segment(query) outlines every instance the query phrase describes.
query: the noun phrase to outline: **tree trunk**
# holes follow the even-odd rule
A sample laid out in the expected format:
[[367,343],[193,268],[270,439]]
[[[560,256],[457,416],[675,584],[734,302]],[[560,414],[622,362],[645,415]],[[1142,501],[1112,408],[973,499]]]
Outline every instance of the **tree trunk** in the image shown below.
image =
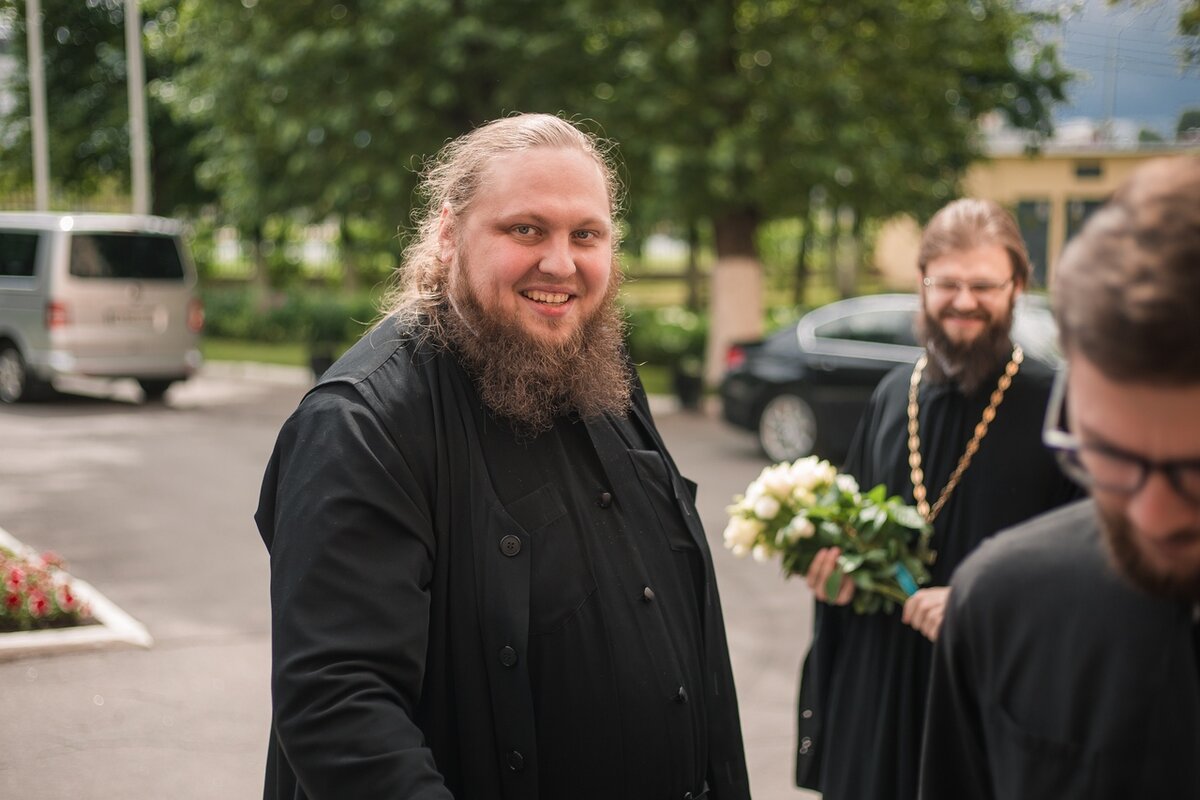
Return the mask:
[[743,257],[759,261],[755,238],[760,216],[752,209],[734,209],[714,218],[715,245],[718,259],[734,257]]
[[339,226],[339,241],[341,254],[342,280],[342,289],[350,294],[358,290],[360,283],[360,277],[357,265],[357,252],[356,243],[351,233],[347,215],[341,215]]
[[826,244],[828,255],[828,270],[830,283],[839,293],[839,297],[845,297],[840,294],[840,251],[839,247],[841,235],[840,224],[840,218],[835,206],[829,215],[830,221]]
[[725,355],[729,345],[737,341],[760,338],[763,330],[763,274],[755,242],[759,218],[754,209],[742,208],[726,212],[713,220],[717,254],[717,261],[710,280],[709,303],[710,311],[708,345],[706,354],[705,377],[710,386],[718,383],[723,375]]
[[837,213],[839,236],[835,246],[836,258],[836,284],[839,296],[843,298],[851,297],[857,294],[858,248],[858,240],[861,230],[861,223],[858,215],[854,209],[847,207],[840,207]]
[[812,231],[814,223],[814,216],[811,206],[805,208],[802,220],[803,228],[798,245],[798,249],[794,272],[793,301],[796,306],[800,307],[804,306],[808,278],[810,273],[809,254],[812,244]]
[[251,254],[253,263],[252,282],[261,303],[265,304],[269,302],[271,288],[271,279],[265,251],[263,229],[261,224],[255,224],[250,232]]
[[695,220],[689,220],[687,227],[688,254],[686,267],[687,307],[690,311],[697,312],[701,311],[700,288],[701,277],[698,258],[698,254],[700,243],[698,224]]

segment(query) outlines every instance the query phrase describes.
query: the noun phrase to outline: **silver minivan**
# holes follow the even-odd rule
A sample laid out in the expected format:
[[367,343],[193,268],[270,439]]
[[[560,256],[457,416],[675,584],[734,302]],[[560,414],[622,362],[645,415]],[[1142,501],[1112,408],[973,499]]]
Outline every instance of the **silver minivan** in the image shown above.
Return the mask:
[[196,293],[196,272],[182,239],[182,223],[160,217],[116,214],[0,213],[0,401],[10,403],[35,396],[59,376],[70,375],[137,379],[148,400],[160,399],[172,383],[186,379],[201,366],[198,339],[204,323],[203,307]]

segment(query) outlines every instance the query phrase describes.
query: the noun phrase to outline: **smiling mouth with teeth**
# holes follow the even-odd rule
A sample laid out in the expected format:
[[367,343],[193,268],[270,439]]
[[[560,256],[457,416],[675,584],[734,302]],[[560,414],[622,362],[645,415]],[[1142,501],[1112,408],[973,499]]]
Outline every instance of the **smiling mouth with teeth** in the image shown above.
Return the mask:
[[535,302],[551,305],[560,305],[564,304],[570,299],[571,295],[564,293],[553,293],[533,290],[522,292],[523,296]]

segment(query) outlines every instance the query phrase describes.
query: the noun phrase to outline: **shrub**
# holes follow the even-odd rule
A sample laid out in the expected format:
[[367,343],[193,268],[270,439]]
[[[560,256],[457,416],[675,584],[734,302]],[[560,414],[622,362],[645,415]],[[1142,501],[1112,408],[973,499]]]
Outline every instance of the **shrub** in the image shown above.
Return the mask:
[[627,318],[629,323],[628,342],[630,356],[634,362],[661,365],[673,365],[685,359],[703,359],[707,336],[707,317],[677,306],[671,306],[655,309],[643,308],[627,310]]

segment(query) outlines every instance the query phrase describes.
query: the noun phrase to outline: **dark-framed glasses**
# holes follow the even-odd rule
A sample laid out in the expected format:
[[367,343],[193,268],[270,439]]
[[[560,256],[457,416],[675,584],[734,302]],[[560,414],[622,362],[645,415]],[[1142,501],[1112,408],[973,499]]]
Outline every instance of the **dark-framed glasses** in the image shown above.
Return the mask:
[[945,295],[955,295],[964,290],[977,297],[984,297],[993,296],[1005,289],[1014,282],[1011,278],[1002,282],[981,280],[977,281],[968,281],[942,277],[924,277],[921,284],[934,293]]
[[1061,467],[1067,475],[1086,488],[1093,488],[1117,494],[1132,496],[1141,490],[1152,473],[1161,472],[1179,495],[1196,505],[1200,505],[1200,458],[1158,461],[1107,444],[1083,442],[1065,427],[1065,400],[1068,372],[1064,366],[1055,377],[1042,432],[1043,443],[1054,451]]

